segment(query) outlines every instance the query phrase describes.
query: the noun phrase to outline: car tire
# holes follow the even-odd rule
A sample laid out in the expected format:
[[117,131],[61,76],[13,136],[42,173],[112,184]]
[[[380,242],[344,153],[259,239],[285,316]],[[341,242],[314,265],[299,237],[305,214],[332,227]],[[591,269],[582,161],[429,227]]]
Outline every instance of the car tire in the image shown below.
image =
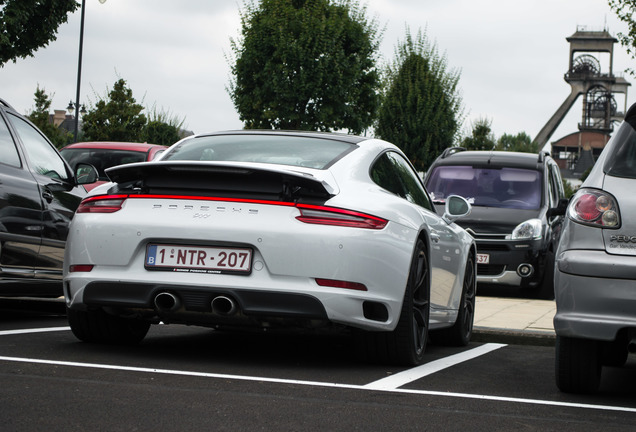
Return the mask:
[[555,362],[556,385],[562,392],[571,393],[593,393],[599,389],[602,368],[601,361],[601,347],[598,341],[593,340],[558,336],[557,334],[555,350],[556,351]]
[[403,366],[413,366],[421,364],[428,339],[428,332],[430,312],[430,271],[426,246],[422,240],[418,240],[411,264],[399,320],[395,329],[391,332],[363,332],[358,339],[361,344],[360,349],[365,352],[366,356],[378,361]]
[[136,319],[123,318],[108,314],[101,309],[84,311],[69,309],[67,307],[67,315],[70,327],[74,335],[79,339],[85,342],[98,343],[125,344],[135,344],[140,342],[146,335],[150,327],[150,323]]
[[469,343],[472,333],[475,313],[476,289],[476,276],[474,257],[472,253],[467,261],[465,270],[460,304],[457,319],[454,325],[450,328],[434,331],[430,333],[431,341],[438,345],[455,346],[465,346]]

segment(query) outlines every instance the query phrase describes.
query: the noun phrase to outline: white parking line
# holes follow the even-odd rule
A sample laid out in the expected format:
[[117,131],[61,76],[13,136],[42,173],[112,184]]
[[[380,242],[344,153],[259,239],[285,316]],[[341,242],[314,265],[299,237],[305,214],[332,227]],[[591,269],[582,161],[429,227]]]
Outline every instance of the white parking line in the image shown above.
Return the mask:
[[34,333],[51,332],[56,331],[66,331],[70,330],[70,326],[64,327],[58,327],[40,328],[30,329],[12,330],[0,331],[0,336],[7,335],[23,334]]
[[265,382],[284,384],[290,384],[331,388],[342,388],[367,391],[380,391],[394,393],[402,393],[433,396],[495,401],[502,402],[561,407],[636,413],[636,408],[615,406],[598,405],[518,398],[512,398],[497,396],[448,392],[405,389],[398,389],[378,390],[369,388],[365,386],[335,383],[331,383],[258,377],[173,370],[161,369],[86,363],[48,360],[42,359],[11,357],[0,356],[0,361],[29,363],[88,368],[172,375],[183,376]]
[[[0,361],[55,365],[63,366],[113,370],[170,375],[263,382],[333,388],[341,388],[370,391],[377,391],[434,396],[482,400],[550,406],[636,413],[636,408],[593,404],[586,404],[486,395],[408,389],[401,389],[400,386],[456,364],[460,363],[498,349],[506,345],[493,343],[483,345],[474,349],[420,366],[362,386],[347,384],[248,376],[162,369],[62,361],[28,358],[0,356]],[[70,327],[52,327],[46,328],[0,331],[0,335],[7,335],[70,330]]]
[[505,344],[488,343],[473,349],[421,365],[417,367],[398,373],[368,384],[363,387],[376,390],[390,390],[395,389],[426,376],[455,365],[475,358],[506,346]]

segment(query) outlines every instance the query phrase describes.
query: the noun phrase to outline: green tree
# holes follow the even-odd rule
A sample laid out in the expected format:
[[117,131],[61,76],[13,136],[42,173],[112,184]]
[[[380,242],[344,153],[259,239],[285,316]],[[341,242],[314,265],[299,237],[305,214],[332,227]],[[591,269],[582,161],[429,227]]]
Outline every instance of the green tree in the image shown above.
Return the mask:
[[472,125],[471,135],[464,137],[461,142],[461,146],[469,150],[476,150],[480,151],[487,150],[492,150],[496,148],[496,143],[494,135],[491,128],[491,122],[487,119],[482,118],[475,121]]
[[[627,24],[628,28],[627,33],[619,33],[617,37],[622,45],[626,48],[627,53],[634,59],[636,59],[636,22],[634,18],[636,11],[636,0],[609,0],[609,6],[616,14],[619,19]],[[633,69],[628,69],[631,75],[636,75]]]
[[521,132],[516,135],[505,134],[500,137],[497,142],[497,150],[509,151],[533,153],[538,153],[540,149],[538,143],[533,142],[532,138],[524,132]]
[[59,26],[67,21],[68,14],[74,11],[81,5],[75,0],[0,0],[0,68],[9,61],[15,62],[17,58],[25,58],[32,55],[36,50],[47,45],[52,41],[56,40],[56,33]]
[[228,58],[232,76],[227,90],[246,128],[313,130],[327,131],[345,129],[359,134],[372,124],[377,109],[380,81],[376,63],[380,37],[377,22],[366,18],[366,8],[360,6],[353,0],[263,0],[257,3],[252,0],[246,0],[241,15],[242,28],[240,39],[231,39],[232,56]]
[[457,70],[449,70],[445,56],[440,56],[435,45],[428,42],[425,32],[419,31],[415,39],[410,34],[407,28],[406,42],[398,44],[393,62],[387,66],[385,88],[375,130],[377,136],[391,142],[400,147],[418,170],[425,171],[442,151],[453,144],[460,125],[462,116],[461,99],[457,91],[457,87],[460,75]]
[[73,135],[67,131],[56,126],[51,122],[50,115],[50,110],[52,102],[52,95],[48,95],[43,88],[42,90],[38,85],[34,94],[34,108],[28,115],[29,120],[41,130],[57,148],[61,148],[72,141]]
[[143,130],[142,135],[143,141],[151,143],[169,146],[173,144],[186,135],[182,130],[186,118],[180,119],[178,116],[170,114],[167,110],[159,110],[153,105],[152,109],[148,109],[148,121]]
[[175,126],[159,121],[149,121],[144,128],[142,135],[142,140],[145,142],[169,146],[180,140],[179,130]]
[[82,118],[83,122],[82,126],[83,140],[108,141],[124,141],[137,142],[143,140],[142,134],[147,122],[146,116],[142,112],[145,108],[136,102],[133,96],[132,90],[128,88],[124,79],[119,79],[114,85],[112,90],[104,98],[100,98],[95,105],[89,108],[87,113]]

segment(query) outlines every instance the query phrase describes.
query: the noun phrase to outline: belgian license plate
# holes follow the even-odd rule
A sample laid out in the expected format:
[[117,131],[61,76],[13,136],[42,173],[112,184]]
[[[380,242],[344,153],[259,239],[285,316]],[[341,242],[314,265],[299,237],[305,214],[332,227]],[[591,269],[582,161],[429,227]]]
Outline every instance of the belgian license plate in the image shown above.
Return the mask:
[[477,257],[477,264],[489,264],[489,254],[479,254],[478,252]]
[[145,262],[145,268],[151,270],[158,270],[195,273],[242,273],[246,274],[251,272],[252,250],[248,248],[214,247],[152,244],[151,244],[147,246]]

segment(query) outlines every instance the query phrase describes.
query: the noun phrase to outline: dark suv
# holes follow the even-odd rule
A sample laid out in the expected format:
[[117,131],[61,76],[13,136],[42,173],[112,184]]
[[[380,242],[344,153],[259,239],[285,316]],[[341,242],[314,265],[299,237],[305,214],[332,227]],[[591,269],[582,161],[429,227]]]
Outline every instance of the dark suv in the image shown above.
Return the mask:
[[71,218],[85,193],[85,189],[78,186],[74,173],[47,138],[30,122],[0,98],[0,296],[35,296],[56,297],[62,295],[62,267],[65,243]]
[[480,284],[497,285],[521,288],[533,296],[548,299],[554,298],[553,280],[554,266],[554,255],[558,244],[563,218],[567,204],[558,166],[546,152],[540,154],[493,151],[466,151],[460,147],[448,148],[432,165],[425,178],[426,186],[436,206],[443,207],[446,196],[459,195],[467,199],[472,205],[472,213],[457,222],[476,238],[478,263],[477,279]]

